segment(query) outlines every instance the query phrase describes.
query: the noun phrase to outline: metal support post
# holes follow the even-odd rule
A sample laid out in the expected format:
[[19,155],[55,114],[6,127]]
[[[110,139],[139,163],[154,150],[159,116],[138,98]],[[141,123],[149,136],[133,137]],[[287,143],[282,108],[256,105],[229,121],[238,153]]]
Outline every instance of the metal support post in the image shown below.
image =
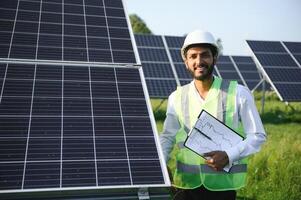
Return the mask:
[[141,200],[150,200],[149,191],[148,193],[148,188],[139,188],[138,191],[138,199]]
[[265,79],[262,83],[262,91],[263,95],[262,93],[261,106],[261,114],[264,114],[264,109],[265,99],[266,87],[266,83]]

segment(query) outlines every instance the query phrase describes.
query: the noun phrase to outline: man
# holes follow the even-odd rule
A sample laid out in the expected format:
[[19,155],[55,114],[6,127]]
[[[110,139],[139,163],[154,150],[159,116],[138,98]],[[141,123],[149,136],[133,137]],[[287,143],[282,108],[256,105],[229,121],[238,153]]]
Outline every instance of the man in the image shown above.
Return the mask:
[[[211,33],[198,30],[188,33],[181,50],[181,54],[187,69],[191,74],[193,81],[185,86],[179,87],[169,96],[166,117],[163,132],[160,137],[161,144],[166,162],[170,161],[170,154],[172,150],[174,156],[169,163],[169,170],[174,188],[174,198],[191,200],[198,199],[216,199],[235,200],[236,196],[236,190],[244,186],[245,182],[247,163],[246,157],[254,153],[259,151],[262,144],[266,139],[266,135],[252,96],[249,90],[235,81],[226,81],[213,75],[213,71],[218,57],[218,47]],[[205,153],[206,160],[188,149],[183,145],[189,131],[196,121],[198,116],[202,109],[204,109],[243,136],[244,140],[235,146],[224,151],[216,151]],[[224,171],[223,168],[230,168],[229,172]]]

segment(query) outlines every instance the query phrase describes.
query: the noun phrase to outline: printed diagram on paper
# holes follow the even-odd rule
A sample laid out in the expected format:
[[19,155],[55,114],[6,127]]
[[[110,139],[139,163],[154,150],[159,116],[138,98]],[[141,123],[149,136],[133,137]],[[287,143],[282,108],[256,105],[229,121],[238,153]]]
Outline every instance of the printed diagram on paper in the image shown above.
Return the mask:
[[231,129],[215,118],[205,111],[203,110],[200,115],[199,118],[194,126],[191,130],[185,142],[185,146],[194,151],[200,155],[203,155],[204,153],[216,150],[224,150],[228,149],[232,147],[244,139],[237,133]]

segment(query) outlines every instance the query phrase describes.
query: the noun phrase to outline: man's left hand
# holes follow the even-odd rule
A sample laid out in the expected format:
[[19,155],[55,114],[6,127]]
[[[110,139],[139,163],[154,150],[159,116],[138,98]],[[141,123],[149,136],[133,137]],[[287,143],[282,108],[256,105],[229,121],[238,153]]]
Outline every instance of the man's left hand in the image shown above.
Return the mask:
[[211,167],[217,171],[221,171],[229,162],[229,160],[228,156],[225,151],[214,151],[203,154],[206,157],[210,157],[210,158],[206,160],[206,164],[207,164]]

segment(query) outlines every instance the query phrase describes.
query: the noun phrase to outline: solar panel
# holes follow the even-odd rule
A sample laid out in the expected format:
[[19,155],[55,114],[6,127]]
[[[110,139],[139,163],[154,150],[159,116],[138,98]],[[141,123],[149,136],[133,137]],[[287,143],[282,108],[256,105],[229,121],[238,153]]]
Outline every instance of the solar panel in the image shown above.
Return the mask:
[[79,61],[94,62],[117,63],[136,63],[135,55],[128,28],[126,17],[121,0],[113,1],[101,1],[89,0],[71,1],[67,0],[47,1],[2,0],[0,7],[0,57],[3,59],[16,59],[58,61]]
[[215,70],[218,71],[218,72],[223,79],[228,80],[237,80],[238,82],[239,83],[245,85],[244,82],[244,80],[242,80],[240,75],[235,66],[235,63],[232,61],[230,56],[222,55],[218,57],[218,59]]
[[265,77],[275,90],[282,101],[301,101],[301,93],[300,89],[301,81],[301,77],[300,52],[300,42],[291,42],[269,41],[258,41],[248,40],[247,43],[252,51],[254,55],[256,60],[260,65],[260,69],[263,73]]
[[180,52],[180,50],[184,42],[185,38],[186,37],[178,36],[165,36],[165,38],[167,45],[169,51],[171,55],[172,61],[174,64],[175,70],[176,72],[181,85],[184,85],[188,83],[192,80],[191,76],[187,70],[183,62]]
[[137,187],[150,185],[165,186],[165,180],[160,159],[148,109],[141,80],[141,68],[119,67],[108,67],[34,64],[7,64],[1,63],[0,70],[1,95],[0,100],[0,193],[32,191],[38,188],[47,191],[51,190],[82,189],[98,189],[107,186]]
[[248,40],[247,42],[248,44],[254,52],[262,52],[266,53],[270,52],[271,53],[286,53],[286,51],[284,47],[282,46],[280,42],[276,41],[267,41],[263,42]]
[[136,34],[135,38],[139,53],[146,82],[149,92],[150,97],[157,98],[167,98],[170,94],[170,93],[176,89],[177,85],[176,79],[171,65],[172,65],[168,56],[162,36],[152,35],[148,35]]
[[128,26],[128,18],[124,9],[122,0],[3,0],[0,4],[0,192],[2,198],[47,198],[53,195],[80,195],[94,193],[99,190],[103,199],[110,195],[120,199],[120,190],[127,189],[131,194],[142,188],[162,188],[170,185],[155,129],[155,122],[152,113],[145,84],[142,68],[133,66],[139,59],[136,48],[132,43],[133,36]]
[[245,81],[249,89],[252,90],[260,83],[261,79],[255,63],[251,57],[247,56],[232,56],[233,60],[238,68],[238,69]]
[[166,79],[165,80],[157,79],[147,79],[146,81],[148,88],[150,94],[153,94],[154,97],[158,97],[165,98],[169,96],[169,94],[170,94],[174,91],[176,87],[175,82],[174,80],[170,80]]
[[298,64],[299,68],[301,65],[301,42],[283,42],[284,44],[287,48],[289,53],[291,53],[291,54]]

